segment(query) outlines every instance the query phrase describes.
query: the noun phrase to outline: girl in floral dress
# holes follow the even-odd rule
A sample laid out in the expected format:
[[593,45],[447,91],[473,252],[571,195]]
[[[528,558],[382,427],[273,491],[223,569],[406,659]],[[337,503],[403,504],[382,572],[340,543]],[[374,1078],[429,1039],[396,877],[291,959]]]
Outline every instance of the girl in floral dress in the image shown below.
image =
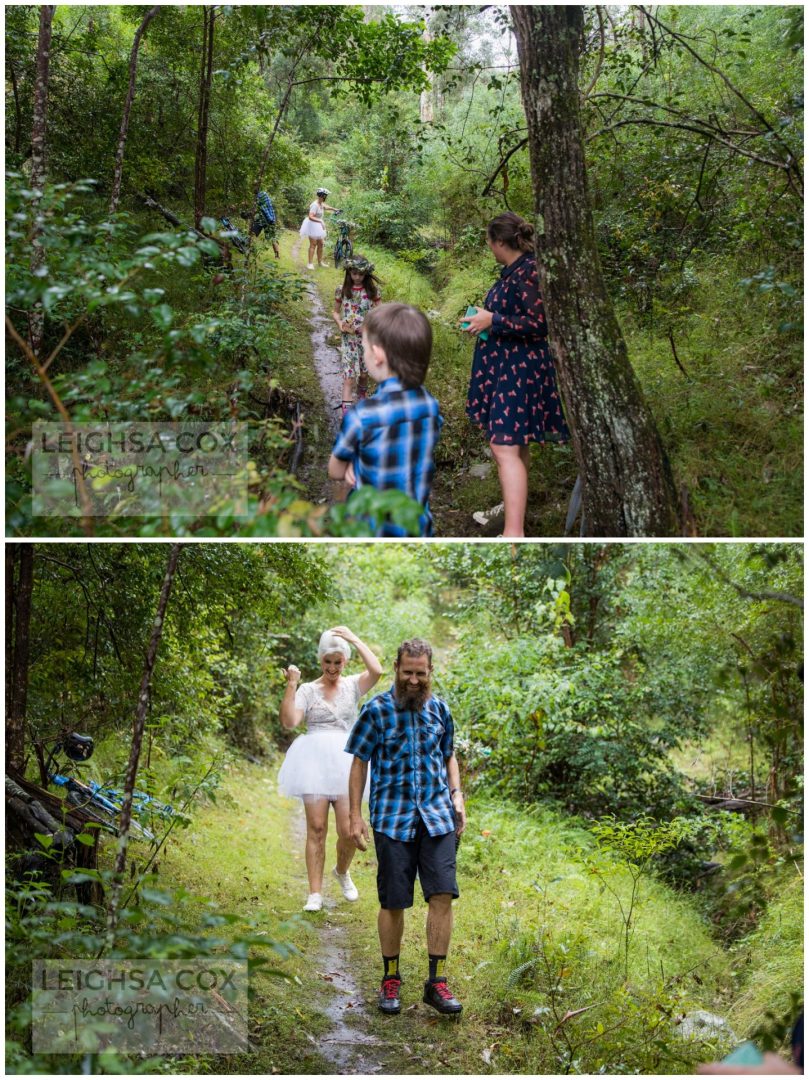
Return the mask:
[[343,378],[342,411],[347,412],[355,402],[356,397],[366,397],[367,375],[363,360],[362,327],[365,317],[370,310],[381,302],[379,283],[373,274],[374,266],[361,255],[344,261],[345,275],[342,285],[336,289],[333,313],[333,318],[341,332],[341,370]]

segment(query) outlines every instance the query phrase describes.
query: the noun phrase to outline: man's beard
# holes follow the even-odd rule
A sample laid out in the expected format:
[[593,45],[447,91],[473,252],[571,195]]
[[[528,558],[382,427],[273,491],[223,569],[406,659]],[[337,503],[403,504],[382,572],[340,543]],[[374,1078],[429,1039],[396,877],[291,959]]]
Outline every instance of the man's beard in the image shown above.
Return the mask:
[[415,711],[421,710],[431,696],[431,679],[429,678],[419,684],[418,688],[411,688],[406,681],[397,679],[395,685],[395,700],[399,707]]

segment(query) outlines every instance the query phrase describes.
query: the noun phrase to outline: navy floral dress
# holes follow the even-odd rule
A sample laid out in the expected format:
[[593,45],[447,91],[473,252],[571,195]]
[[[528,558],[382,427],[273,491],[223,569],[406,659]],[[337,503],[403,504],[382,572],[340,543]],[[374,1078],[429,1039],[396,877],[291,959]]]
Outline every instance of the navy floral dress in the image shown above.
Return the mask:
[[543,305],[539,290],[537,266],[534,254],[526,253],[503,270],[499,279],[488,293],[484,307],[493,313],[493,321],[486,342],[477,337],[466,410],[471,420],[484,430],[490,441],[496,444],[526,444],[530,442],[565,442],[570,439],[556,382],[554,365],[548,347]]

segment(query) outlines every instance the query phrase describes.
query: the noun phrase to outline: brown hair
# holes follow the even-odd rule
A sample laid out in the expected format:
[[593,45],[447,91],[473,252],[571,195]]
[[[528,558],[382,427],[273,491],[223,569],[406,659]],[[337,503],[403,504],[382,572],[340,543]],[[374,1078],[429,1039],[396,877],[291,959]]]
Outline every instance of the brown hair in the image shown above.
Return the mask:
[[[362,285],[370,299],[374,302],[379,296],[379,279],[371,272],[365,274]],[[353,282],[351,269],[346,269],[344,278],[341,289],[342,296],[347,299],[351,299],[353,291]],[[355,256],[356,259],[362,256]]]
[[499,241],[514,250],[525,252],[534,252],[534,238],[535,230],[532,224],[513,212],[505,212],[491,220],[487,228],[487,235],[492,242]]
[[415,657],[426,655],[430,669],[432,669],[432,649],[430,645],[426,640],[419,638],[415,638],[403,642],[399,647],[397,653],[396,666],[398,667],[404,654]]
[[364,319],[363,329],[370,343],[381,347],[385,353],[389,367],[406,388],[416,388],[424,382],[429,364],[432,346],[432,331],[428,319],[417,307],[395,302],[382,304],[374,308]]

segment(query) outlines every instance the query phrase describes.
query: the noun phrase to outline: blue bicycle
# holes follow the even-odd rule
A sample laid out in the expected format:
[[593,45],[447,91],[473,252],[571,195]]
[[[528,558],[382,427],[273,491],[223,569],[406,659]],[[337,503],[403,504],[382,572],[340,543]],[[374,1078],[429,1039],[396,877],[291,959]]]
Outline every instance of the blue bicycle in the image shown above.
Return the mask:
[[338,238],[335,244],[334,251],[334,260],[335,268],[339,269],[342,263],[347,259],[351,258],[353,254],[353,245],[350,236],[351,232],[358,227],[356,223],[342,219],[339,215],[343,212],[341,211],[335,211],[334,216],[338,229]]
[[[92,737],[74,732],[70,732],[57,741],[50,751],[45,768],[50,783],[64,789],[66,800],[72,805],[80,808],[106,830],[118,834],[124,798],[124,792],[110,786],[99,784],[91,780],[83,783],[74,776],[56,770],[57,758],[61,753],[74,763],[86,762],[92,755],[95,746]],[[153,831],[137,819],[155,816],[170,819],[176,812],[173,807],[159,801],[144,792],[134,791],[132,799],[132,818],[129,831],[133,837],[150,842],[156,839]]]

